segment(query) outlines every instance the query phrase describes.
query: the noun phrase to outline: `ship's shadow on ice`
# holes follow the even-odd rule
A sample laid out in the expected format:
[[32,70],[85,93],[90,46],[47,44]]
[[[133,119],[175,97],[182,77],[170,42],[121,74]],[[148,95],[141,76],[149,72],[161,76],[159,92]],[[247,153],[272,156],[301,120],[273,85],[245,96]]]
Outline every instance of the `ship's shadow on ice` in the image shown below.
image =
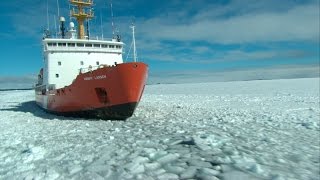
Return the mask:
[[8,111],[17,112],[30,113],[36,117],[49,120],[57,119],[62,120],[72,120],[72,118],[67,118],[63,116],[54,115],[47,112],[43,109],[42,109],[37,105],[35,101],[28,101],[26,102],[20,103],[17,105],[6,108],[0,108],[0,111]]
[[35,101],[28,101],[26,102],[20,103],[17,105],[11,106],[7,108],[0,108],[0,112],[3,111],[21,112],[26,113],[30,113],[36,117],[38,117],[47,120],[54,120],[52,119],[59,120],[82,120],[99,121],[100,119],[90,118],[71,116],[65,116],[60,114],[56,114],[52,112],[49,112],[44,109],[43,109],[37,105]]

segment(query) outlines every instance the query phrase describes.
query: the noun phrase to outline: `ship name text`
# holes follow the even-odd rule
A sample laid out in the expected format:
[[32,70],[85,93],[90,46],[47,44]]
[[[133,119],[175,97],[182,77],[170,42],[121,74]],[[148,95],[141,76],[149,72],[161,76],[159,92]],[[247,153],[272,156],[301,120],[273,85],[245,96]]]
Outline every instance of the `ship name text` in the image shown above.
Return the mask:
[[92,80],[105,79],[106,77],[106,75],[98,75],[100,76],[90,77],[84,77],[84,79],[85,81]]

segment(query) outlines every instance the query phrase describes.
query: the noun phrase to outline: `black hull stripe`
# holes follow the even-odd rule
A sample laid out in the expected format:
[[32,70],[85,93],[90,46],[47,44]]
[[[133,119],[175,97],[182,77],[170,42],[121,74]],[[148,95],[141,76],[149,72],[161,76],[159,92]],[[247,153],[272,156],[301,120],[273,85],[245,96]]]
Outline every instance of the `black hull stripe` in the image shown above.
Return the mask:
[[136,103],[129,103],[118,105],[108,107],[92,109],[92,110],[75,111],[69,112],[60,112],[52,111],[45,109],[46,111],[51,113],[54,114],[67,117],[75,117],[92,119],[93,118],[107,120],[124,120],[132,116],[136,107],[138,103],[134,102]]

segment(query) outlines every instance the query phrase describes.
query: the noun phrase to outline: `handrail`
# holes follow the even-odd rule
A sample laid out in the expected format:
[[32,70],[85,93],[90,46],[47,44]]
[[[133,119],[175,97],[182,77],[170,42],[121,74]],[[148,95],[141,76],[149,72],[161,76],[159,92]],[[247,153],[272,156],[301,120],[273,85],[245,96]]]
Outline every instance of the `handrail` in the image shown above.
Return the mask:
[[89,67],[85,68],[80,68],[79,71],[80,74],[83,73],[91,72],[98,69],[106,67],[113,67],[117,66],[116,62],[114,65],[101,64],[97,66],[92,66],[90,65]]

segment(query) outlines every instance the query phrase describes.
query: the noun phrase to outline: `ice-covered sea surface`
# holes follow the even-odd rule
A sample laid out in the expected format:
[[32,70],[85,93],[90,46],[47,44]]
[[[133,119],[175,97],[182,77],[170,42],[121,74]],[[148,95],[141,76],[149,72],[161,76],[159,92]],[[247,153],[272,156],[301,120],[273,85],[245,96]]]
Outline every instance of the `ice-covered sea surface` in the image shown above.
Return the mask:
[[224,179],[228,180],[249,179],[319,179],[320,138],[319,133],[319,78],[307,79],[277,80],[210,83],[195,84],[149,85],[133,117],[125,121],[111,121],[91,120],[61,117],[45,113],[34,104],[34,95],[32,91],[10,91],[0,92],[0,179],[161,179]]

